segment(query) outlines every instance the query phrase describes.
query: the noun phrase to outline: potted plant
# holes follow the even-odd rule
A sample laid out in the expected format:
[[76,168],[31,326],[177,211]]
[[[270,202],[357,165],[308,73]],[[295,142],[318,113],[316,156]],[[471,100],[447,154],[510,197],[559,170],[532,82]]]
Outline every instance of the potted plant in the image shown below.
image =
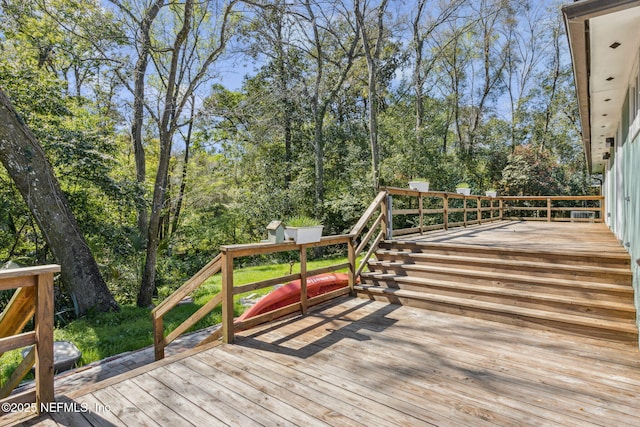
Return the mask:
[[417,178],[415,180],[411,181],[409,181],[409,187],[411,190],[415,190],[421,192],[428,192],[429,190],[429,181],[425,179]]
[[491,188],[485,191],[485,195],[488,197],[492,197],[493,198],[497,197],[497,191],[495,189]]
[[317,220],[304,216],[299,216],[289,219],[285,228],[285,237],[289,240],[293,240],[298,244],[312,243],[320,241],[322,234],[323,226]]
[[456,191],[458,194],[462,194],[466,196],[470,195],[470,188],[469,184],[465,182],[460,182],[456,187]]

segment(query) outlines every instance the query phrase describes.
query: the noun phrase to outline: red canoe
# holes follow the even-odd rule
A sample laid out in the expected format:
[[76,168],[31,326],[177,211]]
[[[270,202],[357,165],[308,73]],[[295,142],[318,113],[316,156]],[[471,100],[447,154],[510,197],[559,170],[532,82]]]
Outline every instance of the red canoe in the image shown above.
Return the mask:
[[[237,320],[241,321],[292,304],[296,303],[300,301],[300,280],[296,280],[288,283],[263,297],[255,304],[244,312]],[[307,278],[307,292],[308,298],[310,298],[335,290],[348,286],[349,278],[347,273],[328,273]]]

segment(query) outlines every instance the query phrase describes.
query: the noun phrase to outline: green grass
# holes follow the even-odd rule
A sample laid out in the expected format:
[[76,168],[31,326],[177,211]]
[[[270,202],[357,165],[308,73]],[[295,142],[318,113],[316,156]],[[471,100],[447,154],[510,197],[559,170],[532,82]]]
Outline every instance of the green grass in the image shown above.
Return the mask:
[[[54,339],[71,341],[81,350],[82,357],[78,364],[81,366],[117,354],[139,349],[153,344],[153,334],[150,310],[130,305],[123,305],[120,312],[90,314],[54,330]],[[193,293],[194,303],[178,306],[171,310],[164,318],[165,331],[171,331],[211,299],[221,288],[221,278],[219,274],[210,279]],[[290,265],[286,263],[248,267],[234,271],[234,285],[240,285],[290,274]],[[6,353],[0,357],[0,381],[3,385],[23,358],[18,349]],[[198,330],[219,323],[221,318],[221,309],[219,306],[194,326],[191,330]],[[308,261],[308,269],[310,270],[346,262],[344,258]],[[234,309],[236,317],[246,309],[237,301],[244,295],[238,295],[235,300]],[[250,292],[259,295],[267,294],[270,288]],[[293,273],[299,272],[299,262],[293,266]],[[27,379],[34,378],[30,373]]]

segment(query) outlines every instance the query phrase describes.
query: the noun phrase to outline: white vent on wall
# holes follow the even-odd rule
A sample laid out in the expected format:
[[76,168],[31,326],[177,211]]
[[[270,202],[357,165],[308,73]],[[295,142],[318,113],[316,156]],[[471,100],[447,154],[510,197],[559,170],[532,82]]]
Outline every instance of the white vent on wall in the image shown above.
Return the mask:
[[595,212],[591,211],[570,211],[570,216],[572,220],[588,220],[592,223],[595,219]]

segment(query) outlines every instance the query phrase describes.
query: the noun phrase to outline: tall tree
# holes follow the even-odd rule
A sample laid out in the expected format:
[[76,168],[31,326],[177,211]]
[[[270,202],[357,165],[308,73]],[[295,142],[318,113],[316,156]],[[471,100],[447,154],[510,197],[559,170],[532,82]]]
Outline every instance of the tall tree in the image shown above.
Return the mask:
[[[171,9],[167,18],[176,25],[175,35],[171,35],[169,40],[162,39],[168,32],[159,29],[157,41],[167,47],[155,49],[153,60],[161,84],[156,90],[160,96],[157,100],[160,109],[154,117],[158,130],[159,146],[159,155],[149,218],[145,264],[137,300],[139,306],[150,306],[155,286],[156,269],[160,235],[161,220],[165,206],[169,176],[169,166],[174,136],[183,123],[183,115],[192,95],[210,76],[210,68],[224,51],[229,35],[235,0],[221,5],[214,1],[201,3],[190,0],[186,0],[184,4]],[[211,20],[215,21],[217,28],[207,30],[206,25]]]
[[342,88],[359,52],[359,25],[350,18],[349,13],[340,2],[325,3],[321,4],[313,0],[303,0],[303,7],[296,24],[303,38],[300,47],[310,62],[310,68],[307,72],[308,83],[305,88],[313,120],[313,144],[315,164],[315,203],[317,211],[321,213],[323,209],[325,188],[324,179],[324,162],[325,140],[324,127],[329,108]]
[[[419,145],[423,142],[423,134],[425,114],[425,87],[430,76],[442,54],[442,49],[437,48],[431,39],[438,30],[445,24],[454,21],[458,18],[457,13],[463,4],[463,0],[450,0],[446,2],[436,2],[432,0],[418,0],[411,22],[412,44],[414,59],[412,77],[413,88],[415,99],[415,128],[416,140]],[[443,144],[446,152],[446,135]],[[431,51],[427,50],[431,47]]]
[[[152,46],[151,28],[161,9],[166,4],[165,0],[155,0],[143,6],[143,10],[140,17],[136,16],[130,8],[130,5],[119,0],[109,0],[134,24],[135,32],[133,39],[134,46],[137,52],[137,59],[132,72],[133,76],[133,85],[126,83],[133,95],[133,116],[131,122],[131,140],[133,146],[136,169],[136,179],[140,187],[144,189],[146,178],[146,160],[143,135],[145,103],[146,77]],[[145,239],[148,231],[148,215],[147,204],[141,200],[138,204],[137,215],[138,234]],[[116,68],[116,72],[124,83],[129,81]]]
[[52,168],[36,138],[26,126],[11,104],[7,96],[0,90],[0,131],[0,159],[22,195],[45,238],[56,260],[61,266],[62,280],[76,298],[79,311],[83,313],[90,309],[105,311],[119,308],[108,289],[99,271],[98,267],[84,238],[80,232],[74,216],[69,209],[67,201],[61,190]]
[[[354,7],[356,18],[359,25],[364,54],[367,63],[368,77],[368,118],[372,173],[373,188],[375,192],[379,189],[380,169],[380,153],[378,141],[378,86],[381,56],[386,37],[385,30],[385,15],[388,2],[383,0],[375,7],[370,7],[367,0],[362,1],[355,0]],[[374,15],[373,19],[369,22],[365,21],[365,16],[370,13]]]

